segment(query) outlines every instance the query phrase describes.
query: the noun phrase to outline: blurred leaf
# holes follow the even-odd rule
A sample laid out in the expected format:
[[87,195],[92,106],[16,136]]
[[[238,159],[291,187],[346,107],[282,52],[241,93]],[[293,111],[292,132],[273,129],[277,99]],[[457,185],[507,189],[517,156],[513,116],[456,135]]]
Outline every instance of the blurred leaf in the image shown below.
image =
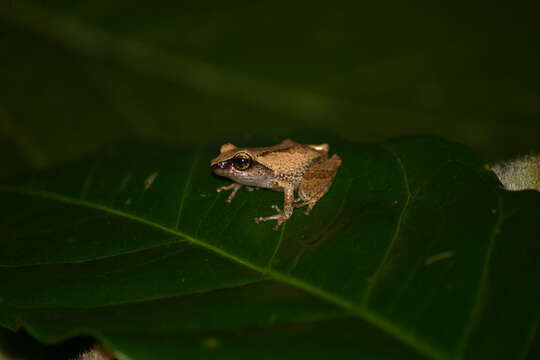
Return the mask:
[[[487,4],[456,1],[444,4],[423,0],[411,2],[324,4],[295,0],[287,2],[238,0],[193,2],[163,0],[150,3],[124,0],[80,2],[65,0],[6,1],[0,8],[0,39],[2,43],[0,120],[17,124],[1,131],[0,136],[12,139],[32,164],[45,165],[79,157],[109,142],[124,138],[163,138],[184,143],[240,135],[278,135],[282,137],[304,128],[319,127],[330,129],[351,140],[370,141],[407,134],[429,133],[464,142],[493,158],[537,149],[540,142],[539,43],[533,34],[540,33],[536,13],[523,4]],[[8,159],[11,151],[3,151],[0,155]]]
[[[495,176],[467,148],[435,138],[425,137],[397,140],[375,145],[332,143],[331,151],[343,157],[343,164],[329,193],[318,203],[310,217],[297,211],[279,232],[272,231],[272,224],[254,224],[253,217],[271,213],[270,204],[282,204],[282,195],[273,191],[240,192],[231,205],[223,203],[224,195],[213,190],[227,181],[210,175],[209,160],[217,153],[218,145],[183,148],[166,148],[152,144],[115,148],[81,162],[64,165],[0,187],[0,223],[2,235],[0,257],[0,324],[13,329],[21,325],[42,341],[53,342],[78,334],[95,335],[118,353],[134,359],[214,358],[297,358],[301,353],[316,358],[341,357],[458,359],[467,358],[523,358],[532,346],[539,319],[540,290],[535,285],[540,278],[540,223],[540,195],[536,192],[508,192],[501,190]],[[247,139],[237,145],[262,146],[277,139]],[[323,139],[306,136],[299,141],[315,142]]]

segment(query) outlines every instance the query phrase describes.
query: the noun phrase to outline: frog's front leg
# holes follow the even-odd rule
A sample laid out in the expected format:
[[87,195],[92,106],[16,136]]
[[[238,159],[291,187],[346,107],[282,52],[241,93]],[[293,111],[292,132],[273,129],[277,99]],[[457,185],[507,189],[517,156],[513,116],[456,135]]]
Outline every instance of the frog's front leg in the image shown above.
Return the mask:
[[283,211],[281,211],[277,205],[272,205],[272,208],[279,212],[275,215],[264,217],[258,217],[253,220],[257,223],[263,221],[276,220],[277,222],[273,229],[277,231],[282,224],[291,217],[294,207],[293,208],[294,196],[294,186],[286,184],[288,185],[283,186],[284,198],[284,202]]
[[225,202],[230,203],[233,199],[238,191],[243,185],[236,183],[232,183],[232,184],[225,186],[218,187],[216,190],[218,192],[232,190]]

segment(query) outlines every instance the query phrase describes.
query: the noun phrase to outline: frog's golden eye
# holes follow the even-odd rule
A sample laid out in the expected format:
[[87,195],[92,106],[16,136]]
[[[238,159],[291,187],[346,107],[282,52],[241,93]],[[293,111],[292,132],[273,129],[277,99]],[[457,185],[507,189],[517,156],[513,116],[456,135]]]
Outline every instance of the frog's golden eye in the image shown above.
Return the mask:
[[246,153],[242,152],[236,154],[232,160],[233,166],[238,170],[242,171],[248,169],[251,165],[252,163],[252,159],[250,155]]

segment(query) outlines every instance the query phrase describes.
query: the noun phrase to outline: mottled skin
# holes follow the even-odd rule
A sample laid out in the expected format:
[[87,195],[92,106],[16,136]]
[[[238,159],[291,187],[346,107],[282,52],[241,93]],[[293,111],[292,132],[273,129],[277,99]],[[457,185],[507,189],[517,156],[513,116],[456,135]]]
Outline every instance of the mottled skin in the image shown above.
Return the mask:
[[[282,212],[277,205],[271,206],[278,211],[276,215],[254,218],[256,222],[272,220],[278,221],[273,230],[278,230],[281,224],[291,217],[294,207],[307,206],[306,214],[308,214],[317,202],[328,190],[341,163],[340,157],[335,154],[328,159],[328,152],[329,148],[327,144],[315,145],[305,145],[296,143],[289,138],[277,145],[268,147],[246,148],[239,148],[229,143],[221,146],[220,154],[210,162],[215,174],[227,177],[236,183],[218,188],[217,191],[232,190],[225,202],[231,202],[239,189],[244,185],[248,187],[265,188],[284,192],[284,204]],[[299,198],[293,197],[296,190]]]

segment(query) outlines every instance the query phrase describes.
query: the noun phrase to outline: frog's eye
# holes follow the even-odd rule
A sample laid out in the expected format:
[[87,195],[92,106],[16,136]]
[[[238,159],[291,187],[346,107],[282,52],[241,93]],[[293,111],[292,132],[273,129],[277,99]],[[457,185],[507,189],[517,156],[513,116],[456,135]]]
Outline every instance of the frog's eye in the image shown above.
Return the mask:
[[241,152],[241,153],[236,154],[232,160],[233,165],[236,169],[241,171],[244,170],[248,169],[251,165],[252,164],[252,160],[251,156],[246,153]]

